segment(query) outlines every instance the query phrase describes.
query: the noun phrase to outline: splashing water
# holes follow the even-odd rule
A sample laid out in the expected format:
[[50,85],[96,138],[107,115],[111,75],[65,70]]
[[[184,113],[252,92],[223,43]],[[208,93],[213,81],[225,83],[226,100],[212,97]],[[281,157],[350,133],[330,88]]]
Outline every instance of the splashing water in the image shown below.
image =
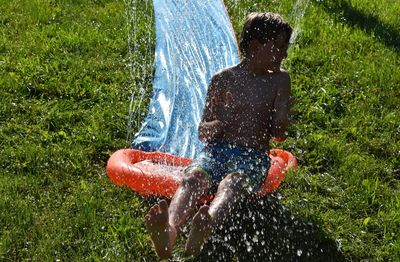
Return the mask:
[[[187,126],[183,118],[173,120],[171,115],[176,111],[189,104],[195,105],[186,112],[188,118],[195,119],[194,123],[199,122],[204,97],[208,81],[213,73],[224,67],[238,63],[237,51],[235,44],[228,47],[229,52],[221,57],[222,44],[227,40],[223,38],[216,39],[215,35],[209,32],[203,23],[217,24],[222,22],[204,18],[211,15],[205,11],[206,5],[220,1],[197,0],[199,8],[189,8],[196,0],[176,0],[177,5],[172,4],[171,9],[163,9],[163,22],[157,25],[171,33],[164,39],[156,38],[153,26],[155,17],[161,17],[160,9],[153,9],[153,2],[149,0],[124,0],[126,7],[126,21],[128,34],[130,85],[133,91],[131,97],[128,124],[127,143],[131,142],[133,135],[132,130],[139,127],[143,118],[144,106],[152,85],[155,93],[152,100],[158,100],[158,105],[150,103],[150,114],[155,115],[158,109],[162,109],[163,114],[156,117],[152,123],[142,126],[143,134],[150,136],[158,132],[162,129],[166,129],[172,141],[176,141],[176,147],[168,147],[166,137],[161,137],[157,148],[180,155],[193,156],[196,150],[196,146],[182,150],[185,146],[191,143],[190,137],[197,134],[197,125]],[[222,257],[226,255],[217,248],[223,248],[234,253],[243,253],[244,258],[248,253],[260,252],[256,255],[267,260],[280,257],[291,252],[296,258],[308,256],[310,248],[298,248],[287,239],[297,234],[303,243],[305,238],[310,236],[309,230],[310,226],[297,221],[294,216],[278,204],[271,204],[269,200],[257,202],[255,209],[242,204],[241,212],[232,211],[233,217],[229,227],[221,227],[217,229],[221,234],[217,234],[205,253],[212,257],[217,251]],[[295,45],[301,35],[302,22],[309,0],[297,0],[291,12],[292,22],[294,29],[290,42]],[[154,51],[154,41],[165,41],[167,49]],[[183,17],[192,17],[200,23],[189,26],[185,26],[186,21]],[[197,29],[206,31],[205,37],[194,40],[199,36],[194,33]],[[175,97],[182,91],[190,91],[177,100],[171,99]],[[203,45],[204,41],[209,41],[216,49]],[[154,5],[165,3],[165,0],[155,0]],[[160,64],[159,71],[153,71],[154,65]],[[161,83],[166,81],[172,83],[168,88]],[[230,38],[231,43],[235,42],[230,33],[224,36]],[[229,244],[240,241],[244,244],[240,246]],[[183,134],[178,132],[179,127],[187,131]],[[222,23],[230,23],[227,19]],[[236,0],[230,0],[230,2],[239,2]],[[323,248],[316,246],[323,252]],[[214,58],[221,59],[215,62]],[[245,15],[246,9],[241,14]],[[281,236],[286,233],[286,238]],[[311,240],[308,245],[313,245]],[[277,247],[274,251],[271,247]]]
[[[127,123],[128,129],[126,140],[127,145],[130,145],[132,138],[132,130],[136,129],[143,116],[140,111],[147,94],[151,91],[151,87],[153,75],[154,61],[154,16],[152,4],[152,0],[124,0],[127,36],[128,54],[128,62],[127,66],[129,70],[130,79],[129,86],[131,93],[129,109],[129,115]],[[136,125],[134,129],[134,124]]]
[[309,3],[309,0],[297,0],[292,10],[291,15],[291,16],[293,20],[294,28],[290,41],[291,44],[295,44],[297,41],[297,39],[301,33],[301,26],[303,18]]

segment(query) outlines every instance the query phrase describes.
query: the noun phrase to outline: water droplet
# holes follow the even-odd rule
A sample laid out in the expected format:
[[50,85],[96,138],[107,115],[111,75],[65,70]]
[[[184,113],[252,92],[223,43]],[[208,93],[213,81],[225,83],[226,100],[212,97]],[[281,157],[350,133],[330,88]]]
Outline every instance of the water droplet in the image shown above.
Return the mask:
[[297,249],[297,256],[301,256],[303,252],[301,252],[303,251],[299,249],[298,251]]
[[258,236],[256,235],[254,235],[252,240],[253,240],[254,243],[257,243],[258,241]]

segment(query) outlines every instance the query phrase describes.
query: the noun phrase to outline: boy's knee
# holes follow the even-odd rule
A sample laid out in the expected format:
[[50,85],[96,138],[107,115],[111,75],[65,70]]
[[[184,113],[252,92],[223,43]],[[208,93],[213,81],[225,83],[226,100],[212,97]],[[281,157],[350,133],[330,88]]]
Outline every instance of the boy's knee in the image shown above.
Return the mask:
[[243,192],[246,187],[246,178],[244,175],[237,172],[229,174],[220,182],[218,189],[220,190],[221,189],[225,190],[229,189],[234,191],[237,192]]
[[181,184],[186,187],[194,188],[199,187],[208,187],[209,185],[209,180],[207,176],[203,170],[198,168],[194,168],[187,172],[186,174],[183,178]]

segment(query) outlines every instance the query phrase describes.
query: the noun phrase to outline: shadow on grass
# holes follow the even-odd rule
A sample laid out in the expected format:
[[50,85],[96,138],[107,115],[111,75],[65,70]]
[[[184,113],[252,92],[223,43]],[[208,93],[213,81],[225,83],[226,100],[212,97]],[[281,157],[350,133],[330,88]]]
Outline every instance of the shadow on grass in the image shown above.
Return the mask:
[[232,221],[223,226],[204,247],[201,254],[193,261],[232,261],[233,257],[237,257],[237,261],[331,261],[345,261],[343,254],[338,249],[335,241],[329,239],[326,235],[318,226],[297,217],[284,207],[276,197],[270,196],[261,200],[251,200],[244,204],[240,210],[232,212],[238,217],[233,217]]
[[333,15],[342,22],[345,22],[354,27],[359,28],[363,30],[367,33],[371,35],[375,35],[379,41],[380,41],[388,47],[394,49],[398,53],[400,53],[400,30],[390,25],[386,24],[373,14],[365,13],[357,9],[346,1],[342,0],[325,1],[323,0],[314,0],[313,3],[317,5],[322,6],[325,11],[329,14]]

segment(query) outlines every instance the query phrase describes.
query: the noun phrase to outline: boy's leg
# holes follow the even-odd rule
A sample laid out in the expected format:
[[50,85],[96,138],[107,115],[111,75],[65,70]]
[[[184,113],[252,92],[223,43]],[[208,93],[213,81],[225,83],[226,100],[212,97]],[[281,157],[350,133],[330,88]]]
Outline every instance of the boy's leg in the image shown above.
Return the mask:
[[145,218],[146,226],[156,250],[157,255],[163,260],[172,256],[172,251],[176,241],[177,236],[184,225],[187,221],[195,212],[197,202],[205,192],[209,189],[210,185],[207,175],[200,169],[194,168],[185,176],[177,190],[168,208],[166,200],[162,200],[151,208]]
[[215,197],[210,206],[202,206],[196,214],[193,219],[192,229],[191,229],[185,248],[186,254],[197,256],[200,252],[203,244],[207,241],[211,234],[213,229],[221,225],[234,208],[249,195],[248,190],[248,184],[246,181],[246,176],[239,173],[232,173],[222,180],[219,186]]
[[188,173],[182,181],[181,184],[175,193],[173,198],[170,204],[169,211],[169,223],[180,231],[186,223],[194,214],[197,208],[197,204],[200,199],[210,188],[211,184],[209,178],[203,170],[198,168],[194,168],[188,172]]

